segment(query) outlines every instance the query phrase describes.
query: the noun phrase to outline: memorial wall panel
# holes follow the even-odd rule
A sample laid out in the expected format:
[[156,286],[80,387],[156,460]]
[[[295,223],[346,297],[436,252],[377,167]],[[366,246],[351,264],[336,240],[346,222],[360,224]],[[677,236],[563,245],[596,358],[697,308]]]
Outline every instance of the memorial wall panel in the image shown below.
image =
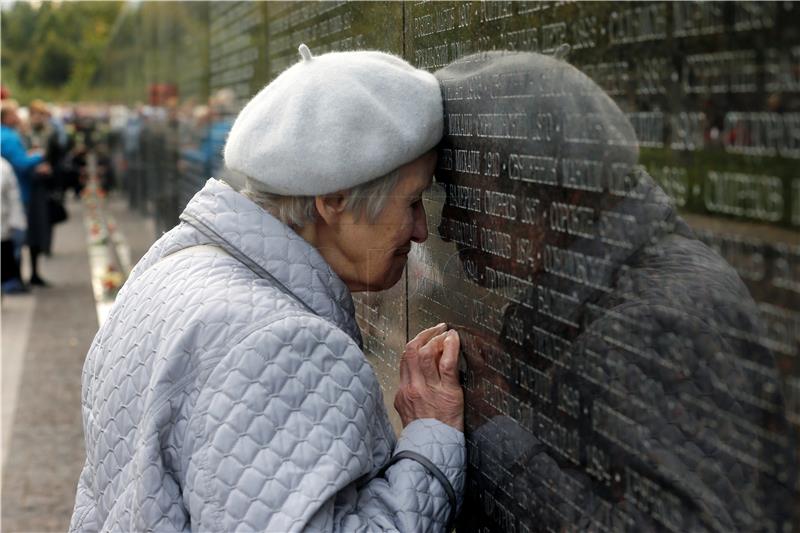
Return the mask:
[[268,81],[268,63],[265,56],[267,45],[265,17],[266,13],[265,3],[238,1],[236,2],[215,2],[210,4],[209,13],[209,87],[211,94],[227,89],[234,93],[236,108],[240,107]]
[[439,147],[435,182],[424,198],[430,238],[413,249],[403,279],[388,292],[354,294],[365,351],[379,378],[396,430],[401,426],[392,406],[404,344],[421,330],[444,321],[460,333],[469,461],[466,497],[458,531],[797,531],[800,527],[800,483],[797,436],[800,425],[800,9],[793,2],[530,2],[216,2],[194,6],[190,23],[176,24],[177,11],[143,2],[139,18],[150,27],[144,34],[170,44],[173,62],[142,53],[146,83],[177,83],[179,107],[161,104],[141,112],[146,131],[178,139],[179,209],[210,175],[229,179],[219,157],[233,118],[249,97],[298,59],[297,45],[307,43],[312,53],[367,48],[392,52],[439,77],[444,99],[444,139]]
[[436,189],[426,198],[431,238],[413,252],[409,267],[409,335],[444,320],[461,333],[467,403],[468,497],[460,529],[496,531],[559,531],[568,530],[779,531],[797,524],[798,333],[797,254],[795,119],[800,100],[790,73],[798,67],[793,51],[800,43],[797,8],[791,4],[661,3],[644,4],[511,2],[433,3],[406,4],[406,58],[440,77],[445,101],[445,138],[439,152]]
[[268,27],[270,42],[269,47],[270,73],[273,78],[297,61],[297,49],[300,43],[306,43],[314,54],[368,48],[401,54],[403,41],[401,4],[397,2],[353,2],[334,1],[330,2],[279,2],[269,3],[270,17]]

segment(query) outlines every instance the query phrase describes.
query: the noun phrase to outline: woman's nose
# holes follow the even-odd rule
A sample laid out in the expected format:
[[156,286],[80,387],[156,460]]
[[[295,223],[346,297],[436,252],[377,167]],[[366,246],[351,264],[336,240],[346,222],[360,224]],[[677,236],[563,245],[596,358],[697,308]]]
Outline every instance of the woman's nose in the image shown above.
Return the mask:
[[411,240],[416,243],[421,243],[427,240],[428,235],[427,216],[423,203],[421,201],[418,208],[414,211],[414,223]]

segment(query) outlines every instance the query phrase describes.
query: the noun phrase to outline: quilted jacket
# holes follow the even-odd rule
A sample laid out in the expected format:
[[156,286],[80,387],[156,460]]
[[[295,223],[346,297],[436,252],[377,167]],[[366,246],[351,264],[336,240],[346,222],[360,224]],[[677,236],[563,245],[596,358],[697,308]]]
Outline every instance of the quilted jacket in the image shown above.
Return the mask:
[[[96,335],[83,369],[82,406],[87,457],[79,482],[70,531],[368,531],[441,531],[452,509],[445,487],[431,472],[446,475],[460,504],[464,482],[465,454],[463,433],[431,418],[413,421],[397,440],[389,423],[376,376],[364,356],[350,292],[314,248],[287,227],[221,181],[211,179],[189,203],[178,226],[160,238],[137,265],[119,295],[106,323]],[[397,458],[399,452],[419,453],[433,464]]]

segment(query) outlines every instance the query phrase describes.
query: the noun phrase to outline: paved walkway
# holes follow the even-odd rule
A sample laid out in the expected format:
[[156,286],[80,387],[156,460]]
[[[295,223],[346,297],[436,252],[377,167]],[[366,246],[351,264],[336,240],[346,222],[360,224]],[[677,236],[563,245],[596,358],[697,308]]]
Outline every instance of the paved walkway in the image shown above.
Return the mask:
[[[29,295],[2,298],[2,437],[2,531],[7,533],[63,531],[67,529],[74,501],[76,482],[85,457],[80,407],[80,380],[84,358],[97,328],[97,314],[91,283],[82,205],[75,200],[67,206],[70,219],[56,228],[52,258],[43,258],[42,275],[53,287],[35,290]],[[132,236],[130,255],[134,264],[153,240],[152,223],[126,211],[124,201],[111,199],[107,208],[124,234]]]

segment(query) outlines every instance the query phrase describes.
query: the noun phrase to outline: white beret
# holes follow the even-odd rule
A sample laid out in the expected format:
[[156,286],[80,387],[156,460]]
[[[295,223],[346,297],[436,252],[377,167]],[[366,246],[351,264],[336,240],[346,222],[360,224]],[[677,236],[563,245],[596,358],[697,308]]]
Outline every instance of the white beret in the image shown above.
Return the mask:
[[438,82],[432,74],[415,68],[399,57],[376,51],[335,52],[313,57],[305,45],[300,45],[301,61],[286,70],[251,99],[238,115],[229,134],[224,151],[227,168],[259,181],[267,192],[284,195],[321,195],[356,186],[381,176],[415,159],[436,146],[443,134],[443,104]]

